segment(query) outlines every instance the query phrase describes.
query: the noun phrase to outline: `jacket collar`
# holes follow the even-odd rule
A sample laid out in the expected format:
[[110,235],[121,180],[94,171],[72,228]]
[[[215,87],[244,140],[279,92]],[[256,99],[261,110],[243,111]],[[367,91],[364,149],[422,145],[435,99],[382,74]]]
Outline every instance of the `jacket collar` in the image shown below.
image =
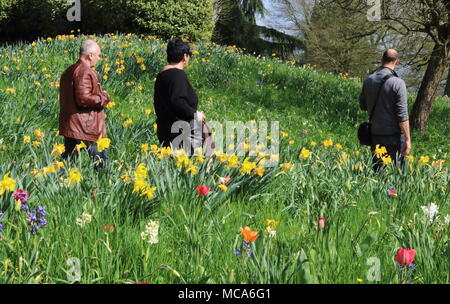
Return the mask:
[[380,67],[378,70],[378,71],[389,72],[393,74],[394,76],[398,77],[398,75],[396,71],[391,69],[392,68],[384,67]]

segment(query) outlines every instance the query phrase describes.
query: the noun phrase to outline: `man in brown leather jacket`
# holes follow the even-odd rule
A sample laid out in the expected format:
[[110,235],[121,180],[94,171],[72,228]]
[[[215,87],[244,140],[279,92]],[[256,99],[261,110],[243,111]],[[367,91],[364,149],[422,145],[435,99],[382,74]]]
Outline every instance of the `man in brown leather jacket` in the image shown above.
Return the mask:
[[59,134],[64,137],[65,153],[61,156],[65,159],[77,152],[77,148],[82,146],[81,141],[85,144],[90,155],[96,162],[96,168],[103,168],[108,158],[104,151],[99,152],[97,148],[96,141],[101,137],[106,137],[105,116],[104,108],[110,101],[109,94],[102,90],[97,72],[92,69],[100,59],[101,50],[97,43],[91,40],[85,40],[81,46],[79,60],[65,71],[61,77],[60,82],[60,105],[59,128]]

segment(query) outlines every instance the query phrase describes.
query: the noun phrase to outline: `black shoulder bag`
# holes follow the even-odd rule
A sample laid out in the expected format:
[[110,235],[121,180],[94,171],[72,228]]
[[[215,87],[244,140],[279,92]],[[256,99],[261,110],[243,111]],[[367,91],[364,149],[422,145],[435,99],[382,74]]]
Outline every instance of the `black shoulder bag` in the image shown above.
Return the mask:
[[382,82],[378,91],[377,98],[374,105],[370,115],[369,122],[365,122],[361,124],[360,125],[358,129],[358,138],[360,142],[361,145],[371,146],[371,122],[377,106],[380,96],[381,91],[386,81],[392,77],[394,77],[395,76],[391,74],[384,77]]

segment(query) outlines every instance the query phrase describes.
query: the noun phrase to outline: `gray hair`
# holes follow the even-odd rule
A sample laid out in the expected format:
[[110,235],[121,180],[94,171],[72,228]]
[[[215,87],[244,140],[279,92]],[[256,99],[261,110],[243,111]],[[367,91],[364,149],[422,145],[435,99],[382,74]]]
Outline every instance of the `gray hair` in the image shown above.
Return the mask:
[[91,40],[87,40],[83,42],[80,48],[80,55],[86,55],[95,52],[98,45],[95,41]]

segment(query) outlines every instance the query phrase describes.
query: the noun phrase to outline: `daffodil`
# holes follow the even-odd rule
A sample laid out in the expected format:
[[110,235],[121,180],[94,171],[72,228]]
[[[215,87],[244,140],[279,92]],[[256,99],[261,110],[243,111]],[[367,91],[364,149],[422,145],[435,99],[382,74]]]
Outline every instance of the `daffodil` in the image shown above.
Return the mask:
[[58,157],[62,155],[65,151],[65,146],[62,144],[54,144],[53,147],[53,149],[51,153],[53,156]]
[[386,156],[384,156],[380,159],[382,159],[383,164],[387,165],[392,163],[392,158],[388,155]]
[[77,168],[72,168],[74,169],[70,169],[68,179],[69,184],[74,185],[79,183],[82,177],[80,172],[79,172]]
[[265,172],[265,168],[260,166],[256,167],[253,171],[253,175],[262,177],[263,176]]
[[40,128],[39,128],[35,130],[34,133],[34,134],[38,141],[42,141],[43,137],[44,137],[44,133],[42,132]]
[[427,156],[421,156],[419,160],[419,163],[423,164],[427,164],[429,161],[429,157]]
[[80,152],[81,149],[86,149],[87,147],[86,145],[82,140],[81,143],[76,145],[76,148],[77,152]]
[[141,147],[141,151],[144,152],[144,153],[149,151],[149,145],[147,144],[142,144]]
[[3,176],[3,180],[0,180],[0,195],[2,195],[7,191],[14,191],[16,182],[15,180],[9,177],[10,172],[9,174],[9,172]]
[[293,166],[293,164],[289,162],[290,163],[285,163],[280,165],[280,168],[285,172],[290,171]]
[[375,148],[374,155],[375,153],[376,157],[380,159],[381,158],[387,153],[386,147],[382,146],[380,148],[380,146],[378,143]]
[[149,170],[145,165],[141,163],[135,171],[134,176],[134,177],[136,180],[139,179],[143,180],[143,179],[147,178],[148,174],[148,170]]
[[252,170],[256,168],[256,164],[253,162],[249,161],[249,158],[246,158],[242,164],[240,170],[241,174],[251,174]]
[[101,134],[100,136],[96,143],[97,143],[97,148],[99,152],[101,152],[105,149],[108,149],[110,145],[111,141],[109,138],[102,138]]
[[303,147],[300,153],[299,157],[303,159],[309,159],[311,154],[309,150],[304,148]]
[[329,140],[325,140],[323,143],[324,146],[326,147],[333,146],[333,142],[332,139],[327,139]]

